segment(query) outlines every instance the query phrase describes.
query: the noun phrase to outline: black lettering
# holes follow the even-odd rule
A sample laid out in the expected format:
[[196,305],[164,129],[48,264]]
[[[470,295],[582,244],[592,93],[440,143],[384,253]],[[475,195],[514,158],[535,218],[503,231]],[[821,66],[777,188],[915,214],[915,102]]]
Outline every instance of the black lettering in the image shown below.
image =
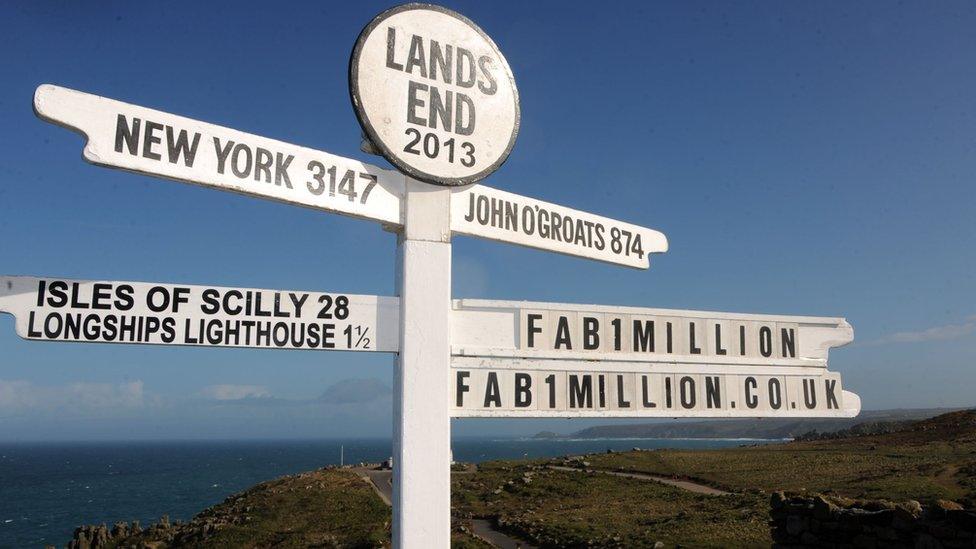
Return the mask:
[[68,303],[68,296],[66,291],[68,287],[67,283],[63,281],[58,280],[50,283],[48,290],[49,295],[48,304],[53,307],[62,307]]
[[426,122],[424,118],[417,115],[416,112],[418,108],[422,108],[425,104],[424,100],[418,97],[418,91],[428,91],[428,85],[409,80],[408,86],[407,107],[407,119],[408,123],[426,127]]
[[531,391],[532,379],[530,374],[522,373],[515,373],[515,406],[521,408],[530,406],[532,402],[532,396]]
[[497,90],[497,84],[492,74],[490,67],[492,60],[489,56],[481,56],[478,61],[478,66],[487,83],[486,86],[484,81],[479,81],[478,86],[481,91],[486,95],[494,95]]
[[[629,401],[625,400],[625,392],[624,375],[617,375],[617,404],[618,408],[630,408],[631,405]],[[646,375],[645,377],[645,383],[646,381]]]
[[451,130],[453,114],[453,92],[449,90],[445,92],[445,96],[443,100],[437,87],[429,86],[429,101],[430,101],[427,126],[433,129],[438,128],[438,119],[440,119],[441,127],[447,131]]
[[281,186],[282,182],[288,189],[293,189],[287,169],[294,158],[293,154],[286,157],[280,152],[275,155],[275,186]]
[[649,397],[650,396],[649,392],[648,379],[648,375],[642,375],[642,406],[645,408],[656,408],[656,403],[652,402]]
[[469,392],[469,387],[465,382],[466,379],[470,377],[470,372],[458,370],[456,373],[456,407],[461,408],[463,407],[463,403],[464,393]]
[[804,396],[804,403],[807,409],[812,409],[816,408],[817,398],[816,400],[815,383],[816,379],[801,379],[802,383]]
[[137,118],[133,118],[131,130],[126,121],[126,117],[122,114],[117,114],[117,123],[115,145],[115,152],[119,153],[123,152],[124,145],[130,155],[138,155],[138,137],[140,132],[141,120]]
[[778,378],[770,378],[768,382],[768,387],[769,403],[772,408],[777,410],[781,408],[782,403],[781,384]]
[[174,128],[166,125],[168,153],[168,161],[175,165],[182,155],[184,165],[188,167],[192,167],[194,162],[197,148],[201,136],[199,133],[195,133],[191,144],[188,138],[188,134],[186,130],[180,130],[178,137],[174,139]]
[[715,351],[716,355],[727,355],[727,350],[722,347],[722,343],[721,324],[717,323],[715,325]]
[[439,42],[435,40],[430,40],[430,59],[428,75],[430,79],[437,79],[439,70],[444,82],[448,84],[452,84],[453,54],[453,46],[448,44],[442,50]]
[[584,350],[594,350],[600,348],[599,324],[599,320],[594,317],[583,317],[583,346]]
[[667,322],[666,327],[667,353],[673,353],[673,327],[671,322]]
[[795,339],[795,330],[792,328],[781,328],[782,356],[785,358],[796,358]]
[[499,385],[496,372],[488,372],[485,396],[483,407],[488,408],[493,405],[496,407],[501,407],[501,401]]
[[601,374],[597,376],[598,382],[598,406],[602,408],[606,407],[606,389],[605,376]]
[[564,347],[568,350],[572,350],[572,344],[568,318],[565,316],[559,316],[557,326],[554,350],[558,350],[562,347]]
[[469,222],[473,221],[474,217],[475,205],[475,197],[474,193],[469,193],[469,202],[468,213],[464,216],[464,220]]
[[464,136],[470,135],[474,132],[476,120],[476,113],[473,101],[466,94],[459,92],[455,92],[454,133]]
[[752,392],[757,389],[758,385],[757,380],[753,377],[747,377],[745,380],[745,390],[746,404],[748,408],[753,409],[758,406],[758,397]]
[[760,352],[763,357],[770,357],[772,353],[772,348],[771,329],[767,326],[762,326],[759,331],[759,342]]
[[555,375],[551,374],[546,377],[544,381],[549,387],[549,408],[556,408],[556,400]]
[[134,292],[134,288],[128,284],[122,284],[117,287],[115,292],[116,298],[114,305],[116,308],[122,311],[128,311],[134,306],[134,300],[133,296]]
[[654,321],[634,319],[633,322],[633,352],[655,352],[654,327]]
[[413,67],[419,68],[419,76],[426,78],[427,76],[425,54],[422,36],[412,35],[405,67],[405,72],[413,74]]
[[839,405],[836,396],[836,388],[837,380],[827,379],[825,382],[826,395],[827,409],[838,409]]
[[722,409],[721,398],[721,389],[720,378],[717,376],[705,376],[706,406],[709,408]]
[[535,335],[543,332],[542,328],[535,325],[535,323],[543,318],[543,314],[530,314],[532,313],[526,315],[527,321],[527,347],[531,349],[536,347],[535,342]]
[[689,322],[689,348],[691,354],[701,354],[701,348],[696,346],[696,337],[695,322]]
[[578,408],[583,407],[588,408],[592,408],[592,376],[588,374],[577,375],[575,374],[569,374],[570,396],[570,408]]
[[228,141],[226,145],[222,147],[219,138],[215,136],[213,139],[218,162],[217,168],[218,174],[224,174],[225,172],[226,161],[229,157],[230,153],[234,146],[234,141]]
[[[250,175],[252,167],[253,155],[250,148],[241,142],[234,147],[230,164],[232,172],[239,178],[246,178]],[[244,159],[244,166],[240,167],[240,159]],[[244,153],[242,157],[242,152]]]
[[92,287],[92,299],[91,308],[98,310],[107,310],[111,308],[111,303],[108,302],[111,300],[111,294],[112,284],[96,283]]
[[155,132],[162,131],[164,127],[162,124],[146,120],[145,131],[143,138],[143,150],[142,155],[143,157],[155,160],[159,160],[163,157],[158,153],[152,151],[153,146],[161,143],[161,138],[155,135]]
[[686,409],[691,409],[695,407],[696,403],[696,393],[695,380],[688,376],[684,376],[679,380],[680,400],[682,406]]
[[403,65],[394,61],[395,49],[396,32],[394,27],[388,27],[387,31],[386,66],[388,68],[401,71],[404,69]]
[[475,62],[473,54],[468,50],[459,47],[457,50],[455,81],[456,85],[463,88],[469,88],[474,86],[476,80],[475,69]]
[[271,152],[258,146],[255,151],[254,180],[259,182],[262,178],[262,173],[265,183],[271,183],[271,167],[274,160]]
[[89,304],[80,300],[80,283],[76,282],[72,282],[71,301],[71,308],[89,309]]

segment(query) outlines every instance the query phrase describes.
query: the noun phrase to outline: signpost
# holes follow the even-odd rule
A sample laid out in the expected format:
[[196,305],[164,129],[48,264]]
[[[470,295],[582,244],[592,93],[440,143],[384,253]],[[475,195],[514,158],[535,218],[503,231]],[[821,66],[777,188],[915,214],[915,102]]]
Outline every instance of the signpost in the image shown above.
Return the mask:
[[398,233],[396,270],[398,297],[113,281],[90,281],[29,277],[0,277],[0,310],[15,315],[18,335],[31,340],[398,352],[394,383],[394,546],[406,549],[450,546],[450,417],[853,417],[861,409],[858,396],[842,389],[839,375],[826,371],[828,350],[853,340],[852,327],[841,318],[759,315],[564,304],[451,299],[451,237],[454,232],[637,268],[649,268],[649,254],[668,251],[667,237],[657,231],[475,184],[507,160],[519,130],[518,94],[510,68],[494,42],[469,19],[439,6],[408,4],[381,13],[360,33],[349,66],[351,99],[368,141],[399,171],[57,86],[41,85],[34,95],[34,109],[41,118],[85,135],[84,158],[92,163],[376,221]]

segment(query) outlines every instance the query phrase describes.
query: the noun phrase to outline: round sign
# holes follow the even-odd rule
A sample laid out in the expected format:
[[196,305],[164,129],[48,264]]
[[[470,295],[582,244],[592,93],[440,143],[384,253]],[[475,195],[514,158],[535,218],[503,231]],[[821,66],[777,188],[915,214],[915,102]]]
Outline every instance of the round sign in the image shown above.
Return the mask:
[[407,175],[425,182],[449,186],[470,184],[485,178],[505,162],[517,137],[520,119],[519,97],[510,67],[493,41],[472,21],[450,9],[428,4],[406,4],[385,11],[372,20],[358,37],[350,61],[349,75],[351,99],[358,118],[368,138],[385,158]]

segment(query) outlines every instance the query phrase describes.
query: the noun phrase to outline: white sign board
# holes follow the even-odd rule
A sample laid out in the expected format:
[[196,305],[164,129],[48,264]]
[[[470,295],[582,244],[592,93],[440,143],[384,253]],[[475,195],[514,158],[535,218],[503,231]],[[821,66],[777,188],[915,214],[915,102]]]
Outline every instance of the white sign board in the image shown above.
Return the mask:
[[395,7],[380,14],[362,31],[354,47],[349,68],[350,93],[357,116],[368,138],[391,163],[404,173],[424,182],[452,186],[477,182],[496,170],[508,157],[516,139],[520,122],[519,98],[510,67],[493,41],[474,23],[460,14],[439,6],[412,3]]
[[602,364],[583,362],[571,365],[558,360],[546,362],[496,359],[482,364],[464,365],[473,361],[456,360],[452,366],[452,415],[456,417],[854,417],[860,412],[860,398],[855,394],[843,390],[839,374],[823,371],[792,374],[760,369],[710,368],[706,367],[684,368],[649,365],[642,372],[615,371]]
[[452,194],[451,203],[451,228],[452,232],[495,240],[637,268],[648,268],[650,254],[667,252],[668,240],[661,232],[483,186],[478,185]]
[[53,85],[41,85],[35,91],[34,108],[40,118],[82,133],[88,141],[84,149],[84,159],[93,163],[288,203],[397,225],[401,224],[401,203],[405,181],[403,174],[327,153],[175,115]]
[[455,299],[451,325],[453,406],[452,415],[462,417],[528,416],[570,417],[583,416],[642,417],[854,417],[861,407],[858,396],[842,389],[839,375],[826,370],[829,349],[853,341],[853,329],[843,318],[768,315],[569,304]]
[[707,365],[718,364],[826,368],[829,348],[847,344],[853,340],[853,328],[844,318],[752,314],[571,304],[462,299],[454,301],[452,317],[452,352],[453,356],[522,358]]
[[25,339],[55,341],[294,349],[397,352],[399,339],[398,323],[399,303],[398,298],[348,294],[112,281],[90,281],[16,276],[0,278],[0,311],[15,315],[17,334]]

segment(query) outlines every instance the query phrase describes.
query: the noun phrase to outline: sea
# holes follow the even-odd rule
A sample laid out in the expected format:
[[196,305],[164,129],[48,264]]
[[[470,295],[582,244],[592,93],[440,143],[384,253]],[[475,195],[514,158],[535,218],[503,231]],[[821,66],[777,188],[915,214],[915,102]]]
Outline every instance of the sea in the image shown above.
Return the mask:
[[[0,548],[41,547],[48,545],[64,547],[77,525],[139,521],[144,527],[166,515],[172,520],[188,520],[200,511],[262,481],[338,463],[379,462],[391,456],[390,439],[205,441],[65,443],[22,443],[0,444]],[[690,449],[720,448],[780,441],[748,439],[607,439],[457,438],[451,442],[454,460],[475,463],[498,459],[548,457],[633,449],[681,448]]]

